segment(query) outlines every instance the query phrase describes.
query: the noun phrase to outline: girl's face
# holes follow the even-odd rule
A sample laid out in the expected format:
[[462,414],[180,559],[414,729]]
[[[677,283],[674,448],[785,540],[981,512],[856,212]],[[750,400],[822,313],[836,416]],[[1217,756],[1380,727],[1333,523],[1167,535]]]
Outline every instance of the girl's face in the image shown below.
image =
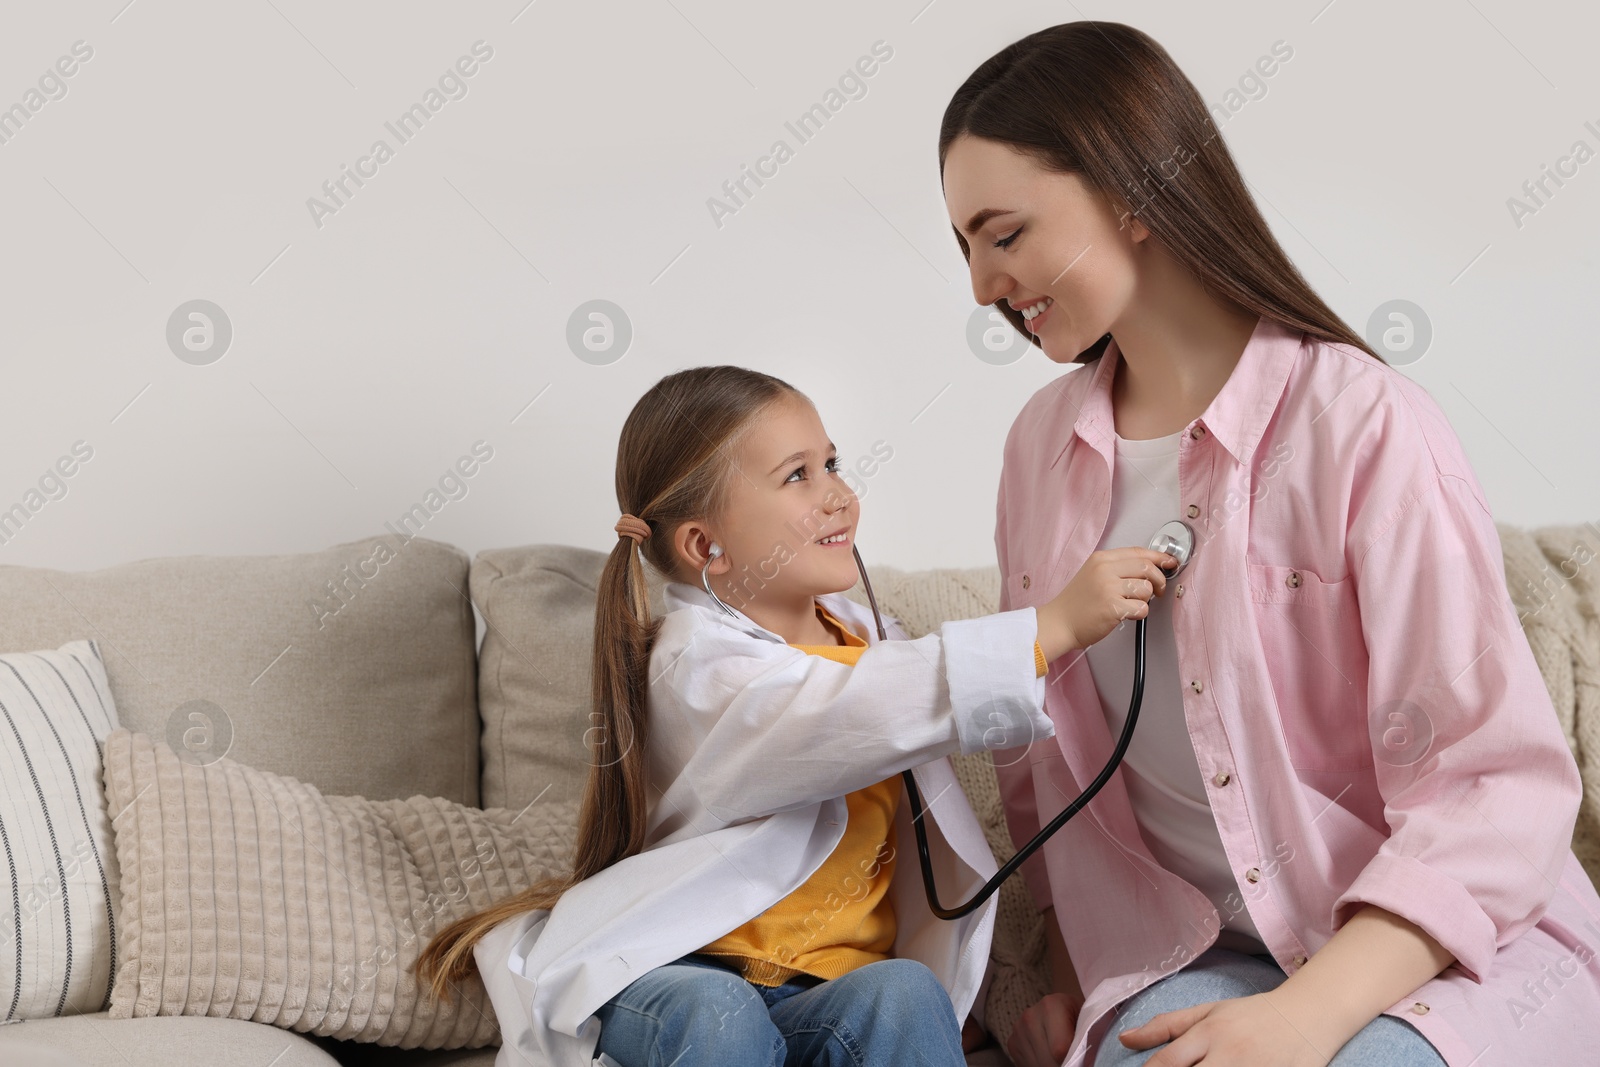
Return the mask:
[[1048,309],[1028,323],[1048,358],[1067,365],[1113,327],[1132,302],[1136,291],[1138,254],[1149,231],[1133,216],[1122,217],[1126,206],[1109,204],[1081,176],[1050,171],[1006,143],[963,134],[950,144],[942,177],[949,219],[967,244],[974,297],[981,306],[1004,300],[1019,311],[1049,299]]
[[[734,460],[738,468],[730,494],[729,518],[718,527],[715,539],[726,553],[711,564],[714,590],[735,609],[755,602],[779,608],[808,607],[810,596],[850,589],[858,579],[853,553],[860,501],[840,474],[838,456],[813,406],[803,398],[785,395],[757,419]],[[842,530],[848,535],[842,544],[822,545],[821,538]]]

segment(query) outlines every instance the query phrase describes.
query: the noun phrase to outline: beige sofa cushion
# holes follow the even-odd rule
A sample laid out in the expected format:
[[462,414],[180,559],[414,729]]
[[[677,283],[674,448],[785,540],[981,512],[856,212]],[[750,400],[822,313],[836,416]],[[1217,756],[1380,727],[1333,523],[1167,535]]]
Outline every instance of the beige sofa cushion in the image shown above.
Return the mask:
[[417,795],[403,801],[326,796],[310,785],[221,758],[204,766],[182,759],[164,742],[119,729],[107,736],[104,780],[121,876],[121,955],[111,999],[111,1019],[183,1014],[249,1020],[309,1034],[407,1048],[476,1048],[499,1041],[498,1022],[481,980],[475,974],[457,987],[453,1003],[446,1005],[423,993],[408,969],[436,930],[566,868],[578,813],[569,805],[545,802],[521,812],[480,809]]
[[468,556],[453,546],[418,538],[401,546],[392,535],[341,544],[322,551],[272,556],[193,556],[142,560],[88,573],[0,565],[0,652],[55,648],[72,640],[94,638],[100,645],[122,726],[172,741],[203,761],[223,752],[262,770],[294,775],[331,793],[386,798],[423,794],[475,805],[478,801],[478,727],[473,614],[467,596]]
[[[592,644],[596,592],[606,556],[598,551],[558,543],[481,551],[473,561],[470,578],[473,601],[485,618],[486,630],[479,656],[478,698],[482,723],[482,804],[517,809],[539,798],[575,802],[581,800],[589,759],[584,740],[589,721]],[[647,568],[652,613],[664,613],[663,584]]]

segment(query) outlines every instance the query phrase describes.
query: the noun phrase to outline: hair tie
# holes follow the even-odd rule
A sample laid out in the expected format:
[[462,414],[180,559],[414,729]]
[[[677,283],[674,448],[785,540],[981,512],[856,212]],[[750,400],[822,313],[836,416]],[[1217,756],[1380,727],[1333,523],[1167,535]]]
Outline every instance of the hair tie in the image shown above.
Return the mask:
[[637,545],[652,534],[647,522],[632,514],[624,513],[614,527],[619,537],[631,537]]

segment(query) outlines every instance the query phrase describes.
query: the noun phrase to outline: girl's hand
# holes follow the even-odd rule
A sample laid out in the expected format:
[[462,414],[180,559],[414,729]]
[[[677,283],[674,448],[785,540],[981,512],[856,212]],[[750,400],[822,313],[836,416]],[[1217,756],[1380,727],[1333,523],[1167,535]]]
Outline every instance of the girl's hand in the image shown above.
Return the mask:
[[1076,1018],[1082,1006],[1082,1000],[1062,993],[1050,993],[1022,1013],[1007,1043],[1006,1052],[1015,1067],[1058,1067],[1069,1052],[1075,1036]]
[[[1086,648],[1104,638],[1125,619],[1146,617],[1149,610],[1147,600],[1165,590],[1166,577],[1161,568],[1175,566],[1177,561],[1167,554],[1139,546],[1094,551],[1060,594],[1038,609],[1041,617],[1041,649],[1049,661],[1072,649]],[[1054,649],[1046,640],[1056,638]]]
[[1196,1064],[1220,1067],[1325,1067],[1337,1049],[1328,1049],[1328,1056],[1322,1055],[1278,1007],[1270,992],[1204,1003],[1189,1008],[1160,1013],[1141,1026],[1118,1032],[1115,1023],[1106,1038],[1118,1037],[1126,1048],[1140,1050],[1171,1042],[1146,1061],[1146,1067],[1191,1067]]

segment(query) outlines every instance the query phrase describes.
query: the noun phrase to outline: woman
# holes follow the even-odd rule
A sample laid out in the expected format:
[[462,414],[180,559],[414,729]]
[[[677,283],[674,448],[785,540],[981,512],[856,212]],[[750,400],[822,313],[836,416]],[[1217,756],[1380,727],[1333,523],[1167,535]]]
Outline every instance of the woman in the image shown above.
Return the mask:
[[[1264,1067],[1581,1062],[1592,1053],[1593,1019],[1600,1015],[1600,898],[1569,847],[1581,793],[1578,771],[1506,591],[1499,540],[1482,491],[1449,422],[1427,392],[1390,368],[1315,295],[1270,234],[1194,86],[1149,36],[1117,23],[1077,22],[1034,33],[989,58],[958,90],[945,112],[938,146],[947,207],[980,304],[994,305],[1054,362],[1086,364],[1034,393],[1008,434],[996,517],[1003,611],[1046,602],[1066,585],[1126,578],[1125,617],[1148,617],[1148,655],[1141,721],[1117,775],[1021,869],[1045,920],[1055,990],[1024,1013],[1007,1045],[1018,1067],[1061,1064]],[[1070,802],[1103,766],[1124,723],[1131,686],[1133,626],[1051,663],[1046,704],[1057,734],[995,757],[1010,831],[1020,845]],[[1177,516],[1197,534],[1192,563],[1159,599],[1125,552]]]

